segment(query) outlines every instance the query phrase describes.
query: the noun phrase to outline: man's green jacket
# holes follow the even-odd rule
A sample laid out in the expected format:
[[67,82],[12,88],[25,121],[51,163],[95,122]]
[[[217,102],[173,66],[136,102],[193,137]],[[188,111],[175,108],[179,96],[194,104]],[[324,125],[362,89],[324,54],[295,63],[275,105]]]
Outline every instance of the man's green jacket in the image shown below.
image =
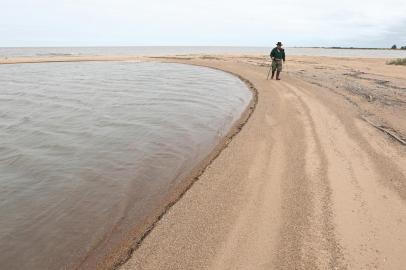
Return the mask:
[[284,62],[285,60],[285,53],[283,48],[279,49],[276,47],[273,49],[272,50],[270,54],[271,58],[275,58],[277,60],[281,60],[281,58]]

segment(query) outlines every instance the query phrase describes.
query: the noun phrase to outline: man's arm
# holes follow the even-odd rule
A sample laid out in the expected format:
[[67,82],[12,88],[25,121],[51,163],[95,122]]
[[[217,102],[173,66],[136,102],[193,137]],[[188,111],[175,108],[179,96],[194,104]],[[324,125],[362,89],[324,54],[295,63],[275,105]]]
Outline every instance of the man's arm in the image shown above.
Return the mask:
[[285,51],[283,49],[282,54],[282,56],[284,63],[286,59],[285,58]]
[[273,60],[275,57],[275,49],[272,49],[270,55],[271,59]]

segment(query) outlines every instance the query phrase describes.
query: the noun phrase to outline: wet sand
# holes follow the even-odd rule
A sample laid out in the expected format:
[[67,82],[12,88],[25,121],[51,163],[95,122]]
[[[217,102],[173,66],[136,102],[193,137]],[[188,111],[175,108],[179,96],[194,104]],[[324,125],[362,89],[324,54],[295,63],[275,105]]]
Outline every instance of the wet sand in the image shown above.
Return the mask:
[[97,260],[113,253],[115,249],[126,250],[162,212],[165,206],[178,196],[190,182],[189,173],[211,153],[248,105],[252,97],[245,84],[233,76],[216,70],[189,65],[153,62],[83,62],[79,63],[54,63],[7,65],[0,65],[0,172],[0,268],[13,269],[75,269],[82,263]]
[[[251,116],[239,133],[222,146],[222,151],[211,157],[209,165],[190,187],[150,228],[134,246],[130,258],[120,269],[403,269],[406,250],[406,149],[404,142],[406,135],[406,68],[401,66],[387,66],[384,59],[355,59],[316,57],[290,57],[281,81],[267,80],[268,64],[262,56],[186,56],[162,58],[124,57],[72,58],[52,58],[52,61],[103,60],[148,60],[178,62],[211,67],[233,73],[249,81],[258,92],[258,102]],[[35,61],[35,59],[21,59],[17,61]],[[107,269],[112,263],[104,262]]]
[[[258,104],[251,118],[242,130],[178,203],[174,205],[149,234],[122,269],[372,269],[401,269],[404,264],[403,255],[406,251],[406,154],[404,145],[375,126],[394,130],[399,137],[404,137],[404,121],[406,71],[404,67],[384,66],[384,60],[355,60],[316,58],[292,58],[284,72],[282,81],[265,81],[267,69],[262,60],[248,57],[222,58],[206,58],[185,61],[231,71],[250,80],[258,90]],[[337,69],[332,73],[344,87],[337,87],[324,69],[317,69],[318,65],[330,65]],[[362,87],[362,91],[370,91],[374,98],[370,102],[369,93],[351,91],[356,83],[364,85],[365,81],[369,84]],[[383,89],[375,87],[375,79],[389,81]],[[355,78],[351,72],[367,77],[373,80]],[[304,69],[313,75],[302,75],[300,69]],[[387,99],[393,100],[392,106],[384,103]],[[305,60],[318,64],[300,63]]]

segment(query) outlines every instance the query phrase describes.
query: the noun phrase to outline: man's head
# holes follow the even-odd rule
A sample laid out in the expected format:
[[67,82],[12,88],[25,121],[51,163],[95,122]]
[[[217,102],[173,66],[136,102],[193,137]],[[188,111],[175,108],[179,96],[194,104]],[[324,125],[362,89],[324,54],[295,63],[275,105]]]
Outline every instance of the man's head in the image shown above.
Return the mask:
[[280,42],[276,42],[278,43],[276,44],[278,48],[280,48],[284,45]]

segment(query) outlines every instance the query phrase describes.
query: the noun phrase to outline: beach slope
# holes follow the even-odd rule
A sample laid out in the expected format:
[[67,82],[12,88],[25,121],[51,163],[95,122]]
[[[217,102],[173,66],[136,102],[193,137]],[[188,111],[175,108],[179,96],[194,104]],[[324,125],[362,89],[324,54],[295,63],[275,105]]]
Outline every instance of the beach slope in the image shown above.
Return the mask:
[[[371,123],[385,118],[381,108],[365,107],[369,112],[366,116],[358,95],[336,87],[334,92],[323,85],[321,80],[317,83],[299,77],[301,58],[290,68],[290,73],[283,72],[282,81],[266,80],[267,67],[253,58],[192,57],[183,59],[159,59],[212,67],[234,73],[250,81],[258,91],[258,103],[249,121],[207,169],[199,179],[161,219],[134,252],[131,258],[121,269],[352,269],[403,269],[406,250],[406,147],[397,139]],[[401,115],[396,119],[396,108],[388,119],[401,130],[404,124]],[[406,79],[401,76],[395,79],[404,83]],[[368,121],[368,116],[375,120]]]
[[[266,80],[269,64],[265,56],[245,55],[186,55],[165,57],[103,56],[24,58],[1,60],[2,64],[79,61],[165,61],[205,66],[230,72],[250,82],[256,89],[258,97],[255,109],[242,129],[210,164],[196,182],[160,218],[135,246],[130,259],[119,267],[124,270],[141,269],[314,269],[404,269],[406,249],[406,67],[385,65],[385,59],[370,59],[315,57],[290,57],[282,76],[282,81]],[[111,261],[99,269],[108,269],[117,262]]]

